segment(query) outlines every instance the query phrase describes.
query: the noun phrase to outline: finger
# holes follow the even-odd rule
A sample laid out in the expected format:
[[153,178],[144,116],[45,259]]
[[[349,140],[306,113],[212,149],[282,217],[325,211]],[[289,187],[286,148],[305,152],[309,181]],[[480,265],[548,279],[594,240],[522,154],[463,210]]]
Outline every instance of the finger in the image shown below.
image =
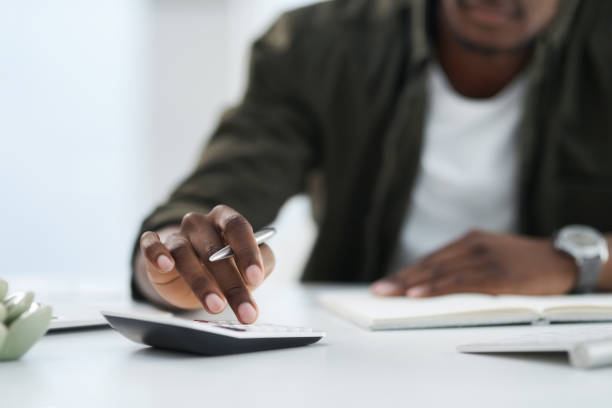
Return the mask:
[[211,313],[220,313],[225,307],[225,303],[222,292],[212,276],[201,263],[188,238],[179,232],[170,236],[166,244],[176,263],[176,269],[203,306]]
[[140,242],[140,248],[146,259],[154,269],[162,273],[173,271],[175,263],[170,253],[167,249],[161,242],[157,232],[147,231],[141,235]]
[[420,282],[443,275],[451,269],[456,268],[457,263],[461,264],[461,260],[470,262],[479,254],[473,251],[473,244],[478,238],[480,232],[476,231],[471,231],[454,241],[433,252],[425,257],[414,265],[408,268],[404,273],[407,286],[412,286]]
[[370,286],[370,290],[376,295],[383,296],[404,296],[406,292],[407,288],[402,278],[398,274],[394,274],[394,275],[381,279],[375,282]]
[[264,269],[264,274],[266,278],[271,274],[275,267],[276,261],[274,253],[270,247],[266,244],[261,244],[259,247],[262,257]]
[[434,264],[438,264],[452,260],[463,256],[469,252],[470,244],[473,240],[476,233],[474,232],[470,232],[444,246],[441,248],[431,253],[418,262],[418,264],[424,267]]
[[417,286],[430,281],[450,275],[454,275],[465,270],[470,270],[477,267],[483,263],[483,259],[469,252],[453,258],[449,258],[440,262],[432,264],[413,274],[405,279],[406,290],[408,290],[412,287]]
[[168,272],[163,272],[159,270],[156,266],[149,261],[145,259],[146,267],[146,271],[150,282],[154,285],[167,284],[172,282],[181,276],[175,268]]
[[451,274],[447,274],[412,287],[407,291],[407,295],[416,298],[438,296],[459,293],[493,293],[494,289],[494,282],[487,278],[487,273],[483,269],[484,265],[473,265],[467,267],[463,267],[456,270]]
[[443,275],[453,268],[453,265],[461,259],[469,259],[471,253],[470,246],[478,232],[471,232],[430,254],[414,264],[388,277],[374,283],[371,288],[375,293],[384,296],[403,296],[409,288],[423,282],[434,279]]
[[257,307],[240,273],[231,258],[215,262],[209,262],[210,256],[225,246],[214,225],[206,216],[197,214],[189,214],[183,218],[181,226],[183,233],[187,235],[189,240],[199,259],[210,272],[235,314],[242,323],[249,324],[255,321],[257,317]]
[[383,296],[405,296],[408,289],[411,287],[430,280],[435,279],[446,273],[449,266],[453,260],[449,260],[438,264],[418,262],[390,276],[376,282],[370,288],[375,294]]
[[[164,282],[152,282],[153,287],[158,294],[169,303],[175,307],[182,309],[193,310],[202,308],[202,303],[192,290],[188,284],[180,274],[177,271],[174,279]],[[213,313],[210,306],[206,310]],[[224,304],[222,299],[221,302]]]
[[[266,244],[261,244],[259,248],[262,256],[264,269],[264,281],[271,274],[275,266],[275,257],[273,252],[270,247]],[[260,285],[254,286],[247,282],[247,288],[251,291],[257,288]]]
[[220,205],[213,209],[210,214],[217,230],[220,231],[224,240],[232,249],[237,267],[246,282],[253,286],[258,286],[264,279],[263,263],[261,258],[261,254],[256,241],[253,230],[249,222],[240,214],[231,208],[226,206]]

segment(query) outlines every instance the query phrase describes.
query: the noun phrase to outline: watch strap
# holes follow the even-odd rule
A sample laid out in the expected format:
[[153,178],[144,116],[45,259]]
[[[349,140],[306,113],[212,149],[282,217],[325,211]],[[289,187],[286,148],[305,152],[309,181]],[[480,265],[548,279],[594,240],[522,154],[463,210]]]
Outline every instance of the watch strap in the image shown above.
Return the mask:
[[587,293],[595,291],[596,286],[602,267],[602,262],[601,257],[597,256],[595,257],[581,260],[578,264],[578,275],[576,284],[573,291],[579,293]]

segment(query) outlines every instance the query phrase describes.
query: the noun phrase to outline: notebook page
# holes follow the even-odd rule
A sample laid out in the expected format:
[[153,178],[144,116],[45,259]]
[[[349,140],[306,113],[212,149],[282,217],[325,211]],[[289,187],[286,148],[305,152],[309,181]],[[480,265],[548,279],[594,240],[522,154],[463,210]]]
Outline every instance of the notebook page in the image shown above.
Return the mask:
[[538,308],[542,314],[552,322],[589,321],[612,321],[612,294],[581,294],[579,295],[572,295],[548,297],[539,298],[540,303]]
[[523,306],[532,308],[551,321],[576,321],[599,320],[612,320],[612,294],[586,294],[551,296],[512,296],[510,295],[500,296],[519,306]]
[[506,302],[521,306],[532,308],[537,310],[542,313],[551,309],[560,308],[601,307],[612,307],[612,294],[600,293],[602,294],[579,294],[547,296],[529,296],[507,295],[492,296],[502,299]]
[[502,296],[493,296],[478,294],[461,294],[422,299],[415,299],[404,297],[379,297],[372,295],[367,288],[350,290],[321,292],[318,299],[323,305],[360,325],[373,329],[433,327],[519,323],[529,323],[538,319],[540,315],[527,304],[516,299]]

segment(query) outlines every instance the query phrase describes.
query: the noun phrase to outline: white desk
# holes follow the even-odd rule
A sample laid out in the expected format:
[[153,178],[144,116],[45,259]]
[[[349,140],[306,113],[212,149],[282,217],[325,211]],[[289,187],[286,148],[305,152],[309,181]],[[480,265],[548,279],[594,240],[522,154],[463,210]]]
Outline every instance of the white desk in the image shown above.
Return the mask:
[[531,328],[527,326],[376,332],[368,332],[329,313],[314,303],[315,287],[264,287],[255,293],[261,309],[261,321],[310,326],[327,331],[328,335],[322,342],[307,347],[220,357],[203,357],[155,350],[130,342],[109,329],[47,335],[21,361],[0,363],[0,407],[224,407],[243,406],[298,407],[468,406],[523,407],[612,407],[612,368],[584,371],[570,368],[564,355],[515,356],[465,355],[454,351],[457,344],[476,339],[522,332]]

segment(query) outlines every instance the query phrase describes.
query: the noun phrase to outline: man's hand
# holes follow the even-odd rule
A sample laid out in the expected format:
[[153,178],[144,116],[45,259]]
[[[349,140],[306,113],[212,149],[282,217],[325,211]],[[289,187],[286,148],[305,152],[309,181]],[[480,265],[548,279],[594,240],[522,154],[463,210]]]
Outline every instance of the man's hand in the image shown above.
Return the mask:
[[417,263],[399,271],[393,275],[375,282],[370,289],[376,294],[386,296],[398,296],[425,297],[465,292],[495,294],[547,295],[567,293],[573,286],[577,272],[576,265],[570,257],[555,250],[551,239],[539,239],[477,231],[473,231],[454,242],[426,257]]
[[[208,312],[216,314],[224,310],[228,302],[240,322],[248,324],[254,322],[258,316],[257,306],[250,294],[271,272],[274,266],[274,255],[267,245],[257,246],[252,227],[244,217],[229,207],[220,205],[207,214],[190,213],[184,216],[180,227],[176,227],[162,240],[156,232],[148,231],[142,234],[140,241],[141,257],[144,261],[148,278],[159,295],[172,306],[185,309],[195,309],[203,305]],[[210,255],[229,244],[235,254],[234,258],[213,262],[208,261]]]

